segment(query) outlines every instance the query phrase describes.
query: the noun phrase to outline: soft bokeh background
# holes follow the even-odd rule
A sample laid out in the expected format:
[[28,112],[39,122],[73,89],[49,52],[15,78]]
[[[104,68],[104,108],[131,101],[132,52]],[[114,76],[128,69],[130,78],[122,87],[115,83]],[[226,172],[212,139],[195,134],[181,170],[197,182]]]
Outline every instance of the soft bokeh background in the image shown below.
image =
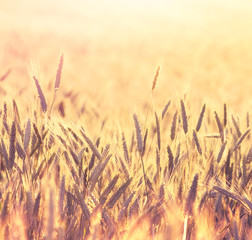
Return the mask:
[[[12,70],[7,79],[0,83],[1,90],[9,96],[27,104],[27,100],[33,99],[30,94],[36,95],[36,90],[30,76],[35,74],[40,81],[48,101],[52,98],[53,90],[49,85],[53,85],[60,56],[64,52],[64,61],[60,95],[62,96],[72,90],[78,95],[77,100],[74,104],[78,112],[85,104],[91,104],[94,108],[112,113],[124,110],[133,112],[147,101],[153,104],[154,98],[156,108],[162,109],[169,99],[176,100],[182,98],[186,93],[188,100],[188,104],[193,110],[197,108],[197,115],[203,102],[218,110],[222,109],[223,103],[227,102],[230,110],[237,114],[249,111],[252,105],[252,2],[244,0],[238,1],[201,1],[197,0],[187,1],[178,0],[154,1],[110,0],[106,1],[74,0],[47,0],[43,1],[27,0],[0,0],[0,77],[9,69]],[[158,66],[161,68],[153,99],[151,95],[152,81]]]

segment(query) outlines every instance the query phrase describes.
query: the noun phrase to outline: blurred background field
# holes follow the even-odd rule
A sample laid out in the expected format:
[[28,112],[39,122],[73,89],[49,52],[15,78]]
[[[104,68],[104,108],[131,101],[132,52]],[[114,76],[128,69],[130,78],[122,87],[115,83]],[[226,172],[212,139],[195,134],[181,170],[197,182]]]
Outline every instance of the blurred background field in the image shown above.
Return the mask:
[[0,4],[0,76],[4,75],[11,68],[11,72],[6,80],[0,83],[1,91],[9,96],[27,104],[30,94],[36,95],[36,90],[29,75],[37,75],[48,100],[52,97],[53,91],[47,91],[54,82],[60,55],[64,52],[64,62],[60,96],[72,90],[79,96],[74,104],[76,113],[81,110],[84,104],[90,104],[98,111],[105,113],[118,113],[123,111],[132,113],[147,102],[151,102],[151,91],[152,83],[157,67],[161,67],[157,84],[154,92],[155,106],[159,109],[163,108],[167,101],[180,98],[186,93],[191,108],[199,109],[203,102],[217,110],[221,109],[225,101],[233,113],[245,115],[252,106],[251,92],[252,88],[252,14],[252,2],[244,0],[240,1],[177,1],[173,0],[163,1],[128,1],[124,0],[118,1],[113,0],[105,1],[67,1],[51,0],[39,1],[25,0],[21,1],[13,0],[2,0]]

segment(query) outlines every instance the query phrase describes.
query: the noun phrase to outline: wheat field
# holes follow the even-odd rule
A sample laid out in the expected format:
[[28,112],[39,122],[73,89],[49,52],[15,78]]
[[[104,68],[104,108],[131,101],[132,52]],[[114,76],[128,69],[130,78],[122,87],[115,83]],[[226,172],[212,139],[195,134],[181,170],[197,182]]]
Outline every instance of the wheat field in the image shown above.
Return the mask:
[[25,0],[21,3],[15,0],[0,2],[1,39],[0,44],[0,124],[0,239],[41,240],[65,239],[69,240],[88,239],[137,239],[164,240],[169,239],[194,240],[248,240],[252,238],[252,199],[251,96],[252,24],[252,4],[248,1],[158,1],[154,4],[150,1],[133,2],[122,0],[95,3],[91,1],[47,1],[35,3],[31,0]]

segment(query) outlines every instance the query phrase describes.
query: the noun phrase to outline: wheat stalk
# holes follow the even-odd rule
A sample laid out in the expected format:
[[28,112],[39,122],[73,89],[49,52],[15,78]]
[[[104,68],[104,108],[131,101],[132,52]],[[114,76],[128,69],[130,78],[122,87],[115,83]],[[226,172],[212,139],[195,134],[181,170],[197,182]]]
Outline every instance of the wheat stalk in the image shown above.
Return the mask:
[[65,192],[65,176],[64,174],[61,180],[60,188],[59,197],[59,202],[58,207],[59,205],[59,212],[62,219],[63,217],[63,208]]
[[54,203],[53,199],[54,197],[53,192],[54,191],[50,190],[49,199],[49,207],[48,211],[49,211],[48,219],[47,224],[48,222],[47,229],[47,238],[48,240],[52,240],[54,239],[53,236],[55,216],[54,211]]

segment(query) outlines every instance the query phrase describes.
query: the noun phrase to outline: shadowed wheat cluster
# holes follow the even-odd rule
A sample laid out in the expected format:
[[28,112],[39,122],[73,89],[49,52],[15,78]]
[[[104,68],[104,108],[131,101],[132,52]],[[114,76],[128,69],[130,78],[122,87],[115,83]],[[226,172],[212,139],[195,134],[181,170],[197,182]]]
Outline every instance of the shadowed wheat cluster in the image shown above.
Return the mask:
[[[57,72],[54,86],[53,97],[46,97],[39,80],[38,76],[32,76],[38,95],[39,105],[21,107],[16,99],[10,100],[7,96],[8,92],[1,91],[6,100],[1,108],[0,179],[0,223],[1,239],[89,239],[180,239],[184,240],[233,239],[249,240],[252,236],[252,184],[252,155],[249,113],[245,119],[241,118],[229,113],[227,104],[223,103],[223,112],[218,112],[202,103],[202,108],[195,112],[190,112],[191,103],[185,95],[179,99],[169,100],[160,112],[152,105],[148,105],[143,112],[136,112],[132,114],[126,128],[119,123],[113,124],[99,111],[84,106],[79,113],[79,120],[75,123],[66,120],[66,115],[71,114],[67,108],[71,102],[75,102],[76,96],[74,92],[66,92],[64,97],[57,95],[60,86],[63,61],[62,54]],[[153,81],[152,92],[154,91],[160,69],[158,68]],[[0,79],[2,83],[8,80],[8,72]],[[95,120],[90,115],[93,110],[96,114]],[[87,129],[93,121],[94,129]]]

